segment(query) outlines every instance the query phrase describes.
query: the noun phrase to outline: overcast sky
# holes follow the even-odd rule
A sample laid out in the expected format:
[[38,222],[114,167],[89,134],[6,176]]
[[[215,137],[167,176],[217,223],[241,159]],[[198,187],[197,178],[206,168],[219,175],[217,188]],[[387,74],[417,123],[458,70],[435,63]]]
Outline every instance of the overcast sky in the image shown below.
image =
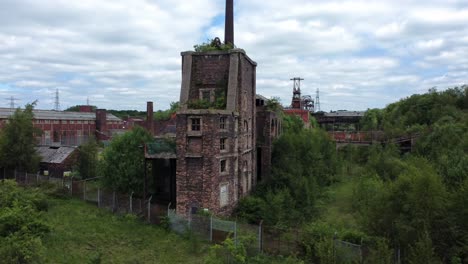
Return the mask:
[[[267,97],[279,97],[284,105],[289,105],[292,93],[292,77],[303,77],[302,92],[315,97],[316,88],[320,89],[321,109],[326,111],[342,109],[353,110],[381,107],[415,93],[423,93],[433,86],[440,90],[468,82],[468,0],[415,1],[391,0],[366,1],[258,0],[235,0],[235,44],[257,62],[257,92]],[[224,0],[28,0],[0,0],[0,107],[9,107],[9,97],[17,98],[16,105],[22,105],[37,99],[39,109],[53,109],[55,91],[59,88],[61,109],[83,103],[89,98],[90,104],[109,109],[145,109],[147,101],[153,101],[156,109],[167,109],[170,102],[179,100],[181,78],[181,51],[191,50],[197,44],[217,36],[224,40]]]

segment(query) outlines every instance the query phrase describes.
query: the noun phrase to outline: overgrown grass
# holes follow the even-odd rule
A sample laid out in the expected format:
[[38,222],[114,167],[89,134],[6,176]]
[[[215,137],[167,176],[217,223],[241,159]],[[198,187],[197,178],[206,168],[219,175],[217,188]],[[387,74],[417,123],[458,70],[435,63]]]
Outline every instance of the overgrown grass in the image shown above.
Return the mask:
[[51,199],[50,208],[45,218],[52,228],[51,233],[43,240],[46,248],[45,256],[48,263],[203,263],[204,252],[208,245],[201,243],[195,253],[190,242],[164,230],[159,227],[146,224],[140,221],[133,216],[116,216],[104,210],[78,200],[71,199],[69,200]]
[[341,181],[335,183],[329,187],[328,187],[319,203],[320,203],[320,209],[321,213],[320,220],[327,223],[331,226],[339,229],[346,228],[357,229],[359,228],[353,207],[353,197],[354,185],[353,176],[349,177],[342,177]]

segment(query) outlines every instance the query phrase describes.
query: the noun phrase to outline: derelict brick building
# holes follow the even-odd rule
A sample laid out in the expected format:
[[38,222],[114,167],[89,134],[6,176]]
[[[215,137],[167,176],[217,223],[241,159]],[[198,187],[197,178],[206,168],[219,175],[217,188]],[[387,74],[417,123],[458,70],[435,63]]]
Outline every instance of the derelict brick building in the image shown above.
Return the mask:
[[[208,208],[216,214],[230,214],[238,199],[249,191],[256,182],[254,175],[256,175],[255,127],[256,63],[249,58],[243,50],[235,49],[227,51],[201,52],[182,52],[182,85],[180,99],[181,109],[177,114],[176,144],[177,148],[177,170],[176,174],[177,190],[177,211],[181,214],[186,214],[199,208]],[[206,107],[207,103],[214,107]],[[200,106],[201,101],[206,104]]]
[[[80,106],[80,112],[75,112],[33,109],[34,116],[33,123],[35,127],[40,129],[43,133],[37,137],[38,143],[40,145],[69,146],[77,146],[87,142],[90,138],[95,137],[99,140],[107,140],[111,138],[113,134],[122,131],[122,120],[111,114],[107,113],[105,109],[97,109],[95,114],[90,106]],[[6,108],[0,108],[0,130],[7,123],[9,118],[13,115],[16,109]]]

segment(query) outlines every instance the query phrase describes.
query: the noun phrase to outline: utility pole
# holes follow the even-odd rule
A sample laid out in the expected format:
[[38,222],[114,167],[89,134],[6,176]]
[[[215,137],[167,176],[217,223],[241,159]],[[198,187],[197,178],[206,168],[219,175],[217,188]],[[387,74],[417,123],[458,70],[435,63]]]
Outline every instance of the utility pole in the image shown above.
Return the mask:
[[60,111],[59,95],[59,89],[56,89],[55,95],[55,99],[54,110],[56,111]]
[[319,89],[318,87],[316,91],[315,106],[315,112],[319,112],[320,110],[320,102],[319,93]]
[[12,110],[15,108],[15,101],[17,101],[20,99],[14,98],[12,95],[10,98],[6,98],[4,99],[10,101],[9,105]]

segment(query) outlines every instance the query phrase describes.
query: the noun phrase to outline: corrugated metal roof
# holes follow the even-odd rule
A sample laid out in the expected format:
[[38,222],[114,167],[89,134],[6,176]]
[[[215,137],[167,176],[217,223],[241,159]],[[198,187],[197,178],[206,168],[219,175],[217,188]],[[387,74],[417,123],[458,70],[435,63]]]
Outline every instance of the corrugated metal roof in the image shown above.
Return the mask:
[[48,163],[52,163],[59,164],[66,160],[76,149],[76,147],[72,147],[64,146],[57,147],[43,146],[38,146],[40,147],[36,147],[36,149],[38,153],[41,157],[41,162]]
[[324,113],[324,116],[335,117],[360,117],[364,116],[365,112],[363,111],[335,111],[337,112]]
[[[43,120],[84,120],[93,121],[97,119],[95,113],[85,112],[72,112],[64,111],[44,110],[40,110],[34,109],[33,111],[34,115],[34,119]],[[15,111],[15,109],[7,108],[0,108],[0,119],[6,119],[12,115]],[[122,120],[115,116],[113,114],[107,113],[107,121],[120,121]]]

